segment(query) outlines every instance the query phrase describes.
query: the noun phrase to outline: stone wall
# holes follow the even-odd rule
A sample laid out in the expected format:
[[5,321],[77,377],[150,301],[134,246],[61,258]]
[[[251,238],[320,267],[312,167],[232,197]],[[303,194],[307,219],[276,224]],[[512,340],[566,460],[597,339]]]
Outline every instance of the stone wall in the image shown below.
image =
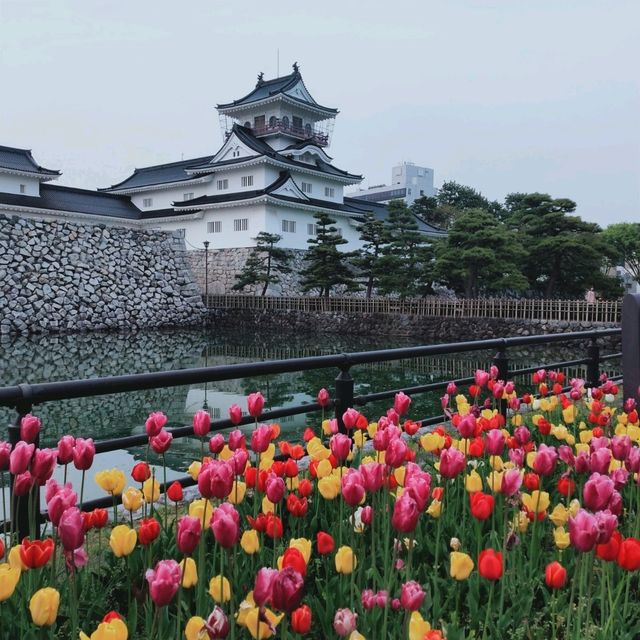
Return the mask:
[[193,281],[185,256],[184,242],[173,235],[162,232],[73,223],[59,220],[45,221],[0,214],[0,334],[149,328],[200,324],[206,315],[197,285]]

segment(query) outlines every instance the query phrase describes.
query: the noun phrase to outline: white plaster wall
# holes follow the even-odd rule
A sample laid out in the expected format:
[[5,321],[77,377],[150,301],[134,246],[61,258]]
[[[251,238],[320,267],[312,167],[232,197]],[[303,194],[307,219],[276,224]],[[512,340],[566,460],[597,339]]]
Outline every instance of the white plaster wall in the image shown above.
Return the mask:
[[[184,201],[184,193],[193,193],[195,198],[206,195],[210,195],[211,187],[211,183],[184,185],[169,189],[160,189],[147,191],[133,194],[131,197],[133,204],[143,211],[163,209],[171,207],[173,202],[180,201]],[[143,200],[151,197],[153,202],[151,207],[143,207]]]
[[[22,176],[0,173],[0,192],[32,196],[40,196],[39,187],[40,183],[39,180]],[[21,193],[20,188],[21,183],[25,185],[25,193]]]

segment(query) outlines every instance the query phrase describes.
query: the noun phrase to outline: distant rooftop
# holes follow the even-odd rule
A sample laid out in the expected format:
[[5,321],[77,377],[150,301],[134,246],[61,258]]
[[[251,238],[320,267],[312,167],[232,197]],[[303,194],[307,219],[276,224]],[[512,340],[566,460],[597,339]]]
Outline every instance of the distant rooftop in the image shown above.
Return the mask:
[[41,166],[36,162],[32,155],[31,150],[22,149],[5,146],[0,146],[0,170],[5,169],[34,174],[34,177],[40,177],[46,179],[53,179],[61,175],[61,171],[48,169]]

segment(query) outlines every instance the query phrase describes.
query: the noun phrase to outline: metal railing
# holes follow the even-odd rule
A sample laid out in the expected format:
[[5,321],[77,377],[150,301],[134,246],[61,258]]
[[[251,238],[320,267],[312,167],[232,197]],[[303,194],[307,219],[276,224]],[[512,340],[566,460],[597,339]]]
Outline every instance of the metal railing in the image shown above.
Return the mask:
[[[342,415],[349,407],[366,405],[370,402],[393,398],[400,390],[411,395],[443,390],[450,380],[354,396],[354,381],[349,371],[354,365],[418,358],[445,354],[464,353],[493,349],[497,351],[492,363],[498,368],[498,377],[505,380],[530,373],[542,367],[558,369],[587,364],[587,384],[594,386],[599,383],[601,362],[622,357],[620,352],[601,356],[598,339],[621,335],[621,328],[577,332],[516,337],[338,354],[150,373],[126,375],[94,379],[17,385],[0,388],[0,406],[14,408],[17,413],[15,424],[9,427],[9,440],[13,445],[20,440],[20,420],[37,405],[62,400],[226,380],[263,375],[305,371],[335,367],[338,371],[335,383],[332,405],[340,429],[344,430]],[[509,366],[508,350],[517,347],[562,343],[586,340],[589,344],[584,357],[512,370]],[[95,442],[97,454],[147,444],[147,434],[139,434]],[[321,407],[316,402],[265,412],[260,419],[264,421],[319,411]],[[21,535],[27,535],[29,516],[27,501],[19,501],[19,509],[12,516]],[[112,497],[83,502],[84,510],[112,505]],[[168,429],[174,438],[193,436],[192,425]],[[234,426],[229,419],[212,421],[212,432]],[[419,421],[425,426],[436,424],[445,420],[445,415],[427,417]],[[473,383],[473,377],[455,379],[457,385]],[[190,477],[179,479],[184,486],[195,483]],[[254,419],[245,415],[240,424],[251,424]],[[37,499],[32,501],[34,508],[41,502]],[[36,515],[46,520],[46,513]]]
[[432,317],[461,318],[493,318],[502,319],[583,322],[617,324],[621,322],[622,304],[620,300],[598,300],[592,303],[580,300],[515,299],[498,298],[456,299],[434,296],[412,299],[394,299],[386,297],[366,298],[342,297],[313,297],[309,296],[293,297],[257,296],[234,294],[220,295],[208,294],[205,298],[206,305],[210,308],[261,310],[280,310],[310,312],[402,314]]

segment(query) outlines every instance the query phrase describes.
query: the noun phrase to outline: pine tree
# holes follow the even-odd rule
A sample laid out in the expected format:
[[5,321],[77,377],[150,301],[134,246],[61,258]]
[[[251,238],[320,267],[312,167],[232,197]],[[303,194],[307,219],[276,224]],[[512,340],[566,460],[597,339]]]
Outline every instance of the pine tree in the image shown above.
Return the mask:
[[354,260],[354,264],[360,271],[360,277],[366,284],[366,297],[370,299],[373,289],[377,284],[382,273],[381,266],[383,248],[387,243],[387,238],[385,232],[384,222],[375,218],[372,212],[368,212],[364,215],[362,224],[360,226],[360,239],[364,243],[360,251]]
[[281,239],[281,235],[264,232],[260,232],[255,239],[256,244],[248,258],[241,273],[236,275],[237,283],[233,286],[233,290],[241,290],[250,285],[263,284],[261,296],[265,296],[270,284],[276,284],[280,282],[280,276],[291,271],[288,264],[291,258],[291,254],[285,250],[275,246]]
[[317,236],[308,240],[310,247],[304,259],[306,266],[301,272],[301,284],[304,292],[317,289],[319,296],[329,297],[331,289],[338,285],[342,285],[349,291],[356,291],[358,287],[349,262],[354,256],[354,252],[342,252],[338,250],[338,246],[346,244],[347,240],[342,237],[334,225],[336,221],[325,213],[319,212],[313,215],[316,220]]

